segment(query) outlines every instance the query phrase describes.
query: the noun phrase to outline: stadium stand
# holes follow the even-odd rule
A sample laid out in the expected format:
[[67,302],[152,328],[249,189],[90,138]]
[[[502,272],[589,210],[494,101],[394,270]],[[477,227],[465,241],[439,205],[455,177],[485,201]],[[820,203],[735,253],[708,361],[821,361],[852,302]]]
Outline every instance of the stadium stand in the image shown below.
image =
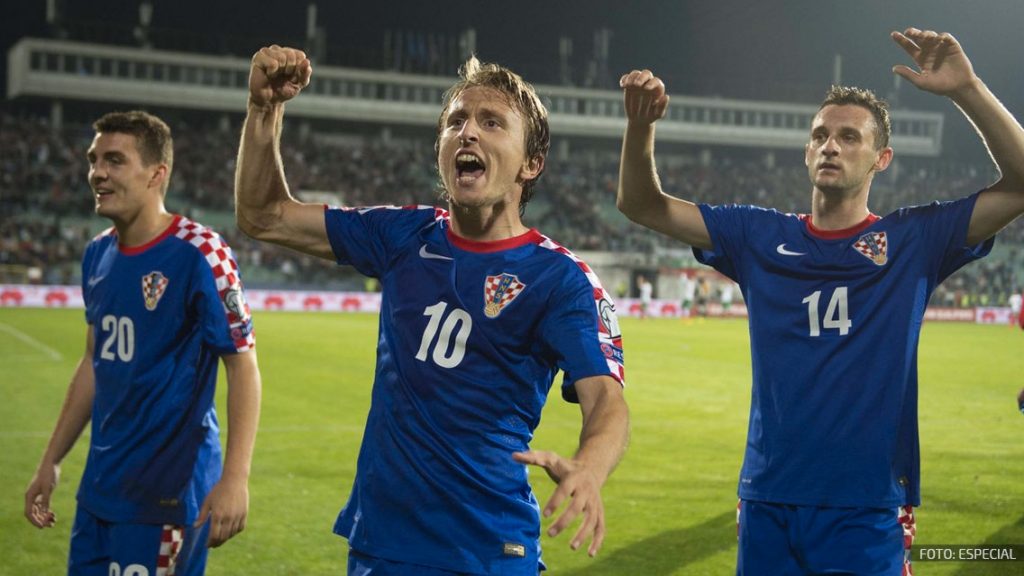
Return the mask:
[[[105,223],[92,216],[92,200],[87,190],[85,152],[92,132],[88,125],[68,123],[62,130],[53,130],[45,118],[0,116],[0,199],[0,268],[10,281],[67,284],[78,282],[78,264],[83,246]],[[231,214],[234,158],[239,126],[195,126],[182,121],[174,126],[176,142],[175,174],[168,195],[169,208],[214,225],[227,236],[254,287],[364,289],[361,277],[314,259],[251,241],[236,231]],[[326,134],[286,134],[285,161],[293,190],[331,190],[338,201],[351,205],[436,203],[436,175],[430,130],[407,138]],[[526,214],[528,223],[575,250],[672,255],[653,259],[656,267],[676,267],[680,246],[628,222],[613,207],[618,175],[618,153],[608,148],[575,146],[570,153],[552,158]],[[667,193],[710,203],[755,203],[795,212],[806,210],[806,174],[798,161],[767,168],[762,159],[736,154],[703,161],[698,154],[678,153],[659,159]],[[930,158],[906,159],[897,172],[879,176],[871,203],[880,215],[898,206],[952,198],[985,185],[993,176],[987,169]],[[1023,259],[1024,225],[1016,223],[1002,233],[994,257],[956,274],[937,291],[932,302],[948,306],[1004,305],[1009,294],[1021,285],[1019,273]]]

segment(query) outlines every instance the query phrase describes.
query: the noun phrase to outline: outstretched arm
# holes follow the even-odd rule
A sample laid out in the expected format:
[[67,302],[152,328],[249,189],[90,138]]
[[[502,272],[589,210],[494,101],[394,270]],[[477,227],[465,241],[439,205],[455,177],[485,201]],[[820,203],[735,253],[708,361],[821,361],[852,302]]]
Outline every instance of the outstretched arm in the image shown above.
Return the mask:
[[568,527],[577,516],[583,514],[583,521],[569,544],[574,551],[588,538],[592,540],[587,553],[594,557],[602,545],[605,534],[604,510],[600,490],[624,453],[629,435],[628,411],[621,385],[608,375],[580,379],[575,384],[583,417],[579,449],[574,458],[566,459],[553,452],[533,451],[513,454],[516,461],[542,467],[559,486],[543,508],[543,516],[549,517],[568,499],[569,505],[548,531],[548,536],[555,536]]
[[1000,179],[980,194],[971,217],[967,238],[968,245],[973,245],[989,238],[1024,212],[1024,129],[974,72],[973,67],[958,41],[950,34],[909,28],[902,33],[893,31],[892,37],[913,59],[919,70],[902,65],[894,66],[893,71],[920,89],[949,97],[975,126],[1001,174]]
[[61,412],[47,446],[34,475],[25,493],[25,517],[37,528],[51,528],[56,522],[56,516],[50,508],[50,499],[59,479],[60,463],[73,446],[91,417],[95,389],[94,374],[92,364],[94,341],[92,326],[88,326],[86,348],[69,385]]
[[210,548],[219,546],[245,528],[249,502],[248,484],[253,450],[259,417],[261,390],[261,380],[255,349],[223,357],[228,388],[228,440],[222,477],[207,496],[201,507],[195,526],[200,528],[209,518],[210,526],[207,544]]
[[290,194],[285,178],[280,148],[285,102],[295,97],[310,81],[313,67],[302,51],[274,45],[260,49],[253,57],[250,71],[248,107],[240,144],[235,179],[236,223],[242,231],[254,239],[271,242],[326,259],[334,259],[327,236],[322,205],[301,203]]
[[617,208],[632,221],[699,248],[712,249],[712,243],[699,209],[694,203],[663,194],[655,165],[654,152],[655,122],[666,115],[669,99],[663,82],[648,70],[638,71],[634,70],[620,78],[620,85],[623,89],[627,126],[624,134],[617,200]]

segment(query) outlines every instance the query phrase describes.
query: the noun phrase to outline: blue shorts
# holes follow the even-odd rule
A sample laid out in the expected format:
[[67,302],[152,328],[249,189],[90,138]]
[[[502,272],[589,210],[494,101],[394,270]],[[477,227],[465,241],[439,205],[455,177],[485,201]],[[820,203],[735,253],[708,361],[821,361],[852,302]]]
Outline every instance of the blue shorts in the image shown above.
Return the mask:
[[68,568],[68,576],[200,576],[204,573],[208,551],[206,544],[209,522],[197,530],[189,526],[112,523],[98,518],[79,506],[72,529]]
[[462,573],[436,568],[387,560],[382,558],[371,556],[349,549],[347,576],[466,576]]
[[459,573],[431,567],[392,561],[360,553],[350,549],[348,557],[348,576],[459,576]]
[[910,576],[910,550],[916,530],[912,507],[888,508],[834,508],[790,505],[741,500],[738,508],[737,525],[739,543],[736,575],[741,576],[804,576],[822,574],[842,574],[862,576]]

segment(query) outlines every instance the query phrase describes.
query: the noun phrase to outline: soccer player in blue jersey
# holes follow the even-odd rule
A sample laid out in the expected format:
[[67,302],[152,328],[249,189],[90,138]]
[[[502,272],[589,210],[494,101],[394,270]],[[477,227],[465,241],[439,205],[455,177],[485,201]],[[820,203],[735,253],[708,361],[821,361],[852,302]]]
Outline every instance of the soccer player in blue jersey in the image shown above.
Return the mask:
[[[25,516],[38,528],[52,527],[57,519],[49,504],[58,480],[60,464],[91,419],[91,439],[71,537],[68,571],[69,575],[199,575],[204,573],[208,546],[219,546],[244,528],[248,509],[248,477],[258,417],[261,386],[251,319],[234,257],[228,245],[212,230],[166,210],[164,200],[173,164],[173,143],[169,127],[157,117],[138,111],[106,114],[93,124],[96,134],[88,151],[89,183],[94,194],[96,213],[111,220],[114,226],[99,235],[87,246],[81,267],[87,326],[85,352],[72,378],[56,427],[25,495]],[[218,359],[222,359],[227,373],[229,434],[223,470],[214,401]]]
[[[449,210],[427,207],[334,208],[299,202],[289,194],[279,150],[285,104],[309,83],[313,68],[301,51],[273,46],[254,54],[250,75],[250,94],[236,177],[236,208],[239,227],[251,236],[353,267],[381,281],[382,293],[376,375],[354,486],[333,530],[349,540],[348,574],[484,574],[535,575],[544,567],[540,557],[540,508],[529,485],[525,463],[543,468],[559,485],[543,509],[545,517],[567,505],[547,531],[553,537],[583,517],[569,544],[574,550],[589,540],[589,554],[596,554],[606,533],[600,489],[623,453],[628,433],[628,411],[624,400],[621,338],[612,301],[590,268],[566,249],[522,223],[522,212],[542,171],[549,144],[547,113],[531,86],[509,70],[471,58],[461,70],[461,79],[446,94],[437,129],[437,164]],[[528,447],[557,370],[563,370],[562,397],[579,404],[584,418],[578,451],[571,459]]]
[[618,206],[630,219],[693,246],[696,257],[740,284],[749,312],[753,384],[746,454],[740,476],[738,574],[790,575],[819,574],[896,575],[909,572],[909,548],[915,529],[911,507],[920,504],[916,356],[920,328],[928,299],[937,284],[961,266],[990,252],[995,234],[1024,211],[1024,130],[977,76],[958,42],[949,34],[911,28],[891,35],[919,67],[897,66],[892,70],[922,90],[949,97],[977,128],[1002,174],[998,182],[960,200],[900,209],[881,218],[867,208],[873,175],[889,166],[892,155],[887,107],[868,91],[834,86],[813,120],[804,156],[812,185],[810,214],[796,215],[750,206],[702,206],[662,193],[654,165],[654,123],[665,115],[668,99],[663,82],[644,69],[621,77],[628,120],[623,147]]

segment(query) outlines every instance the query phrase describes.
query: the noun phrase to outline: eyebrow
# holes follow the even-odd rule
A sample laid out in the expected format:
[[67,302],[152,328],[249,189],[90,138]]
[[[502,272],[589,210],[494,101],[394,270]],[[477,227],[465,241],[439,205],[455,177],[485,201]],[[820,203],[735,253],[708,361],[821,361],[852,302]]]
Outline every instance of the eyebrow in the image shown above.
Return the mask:
[[[108,150],[103,152],[102,156],[107,159],[116,158],[122,159],[128,157],[123,152],[116,150]],[[87,152],[87,158],[96,158],[96,154],[95,149],[91,148]]]
[[[493,116],[503,119],[507,119],[511,110],[503,111],[499,108],[492,107],[492,106],[483,105],[477,108],[477,114],[485,116]],[[466,117],[470,115],[463,106],[455,109],[450,109],[447,115],[447,118],[456,117]]]
[[[849,125],[844,125],[838,127],[834,132],[838,134],[853,134],[860,135],[861,131],[856,127]],[[819,125],[811,129],[811,134],[818,134],[824,132],[830,132],[824,125]]]

